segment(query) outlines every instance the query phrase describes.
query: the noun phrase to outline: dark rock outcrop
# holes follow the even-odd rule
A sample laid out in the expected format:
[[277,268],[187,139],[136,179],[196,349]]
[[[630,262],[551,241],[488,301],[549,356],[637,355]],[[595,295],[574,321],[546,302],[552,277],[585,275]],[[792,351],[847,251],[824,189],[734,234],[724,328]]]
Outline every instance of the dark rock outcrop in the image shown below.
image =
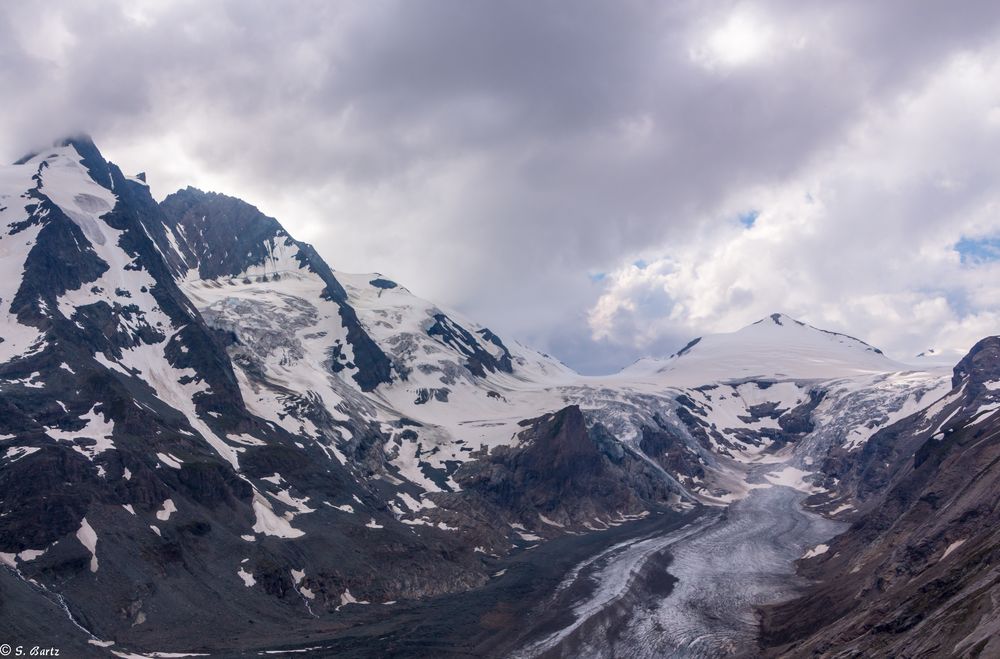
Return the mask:
[[483,340],[499,349],[500,353],[498,357],[485,348],[481,342],[470,332],[443,313],[438,313],[433,316],[435,322],[427,329],[428,334],[466,357],[465,365],[476,377],[485,377],[487,371],[511,373],[513,370],[510,352],[500,339],[487,329],[480,330],[479,335]]
[[625,449],[599,424],[589,428],[579,407],[570,406],[556,412],[523,422],[527,428],[519,434],[517,445],[497,447],[483,459],[464,464],[453,476],[463,491],[459,494],[438,498],[439,505],[484,511],[519,524],[535,533],[547,534],[555,530],[552,525],[541,520],[540,516],[563,527],[604,526],[610,521],[668,504],[677,499],[677,492],[649,463]]
[[853,491],[863,510],[848,531],[831,541],[829,551],[800,563],[800,572],[814,583],[801,598],[762,609],[762,644],[769,654],[792,657],[831,656],[983,657],[1000,655],[1000,487],[1000,418],[991,384],[1000,380],[1000,339],[993,337],[981,341],[955,369],[954,389],[935,414],[912,416],[877,433],[851,461],[843,457],[824,466],[840,475],[843,490]]

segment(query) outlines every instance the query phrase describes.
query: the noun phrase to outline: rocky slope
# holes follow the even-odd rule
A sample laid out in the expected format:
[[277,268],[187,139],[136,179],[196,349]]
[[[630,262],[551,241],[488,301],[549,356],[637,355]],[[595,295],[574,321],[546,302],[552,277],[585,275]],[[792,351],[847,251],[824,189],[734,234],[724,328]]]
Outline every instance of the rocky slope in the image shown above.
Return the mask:
[[[424,596],[483,583],[483,567],[473,548],[438,529],[415,529],[397,521],[379,493],[305,434],[259,416],[249,407],[226,347],[231,337],[208,325],[177,282],[187,263],[169,250],[171,223],[142,180],[123,175],[87,140],[70,140],[4,171],[3,226],[3,341],[0,345],[0,439],[3,443],[0,549],[4,562],[40,598],[56,602],[95,642],[148,647],[183,630],[193,638],[239,636],[251,619],[258,629],[286,629],[288,621],[358,600]],[[380,353],[358,328],[353,335],[343,293],[331,279],[318,292],[328,298],[345,351]],[[343,368],[360,392],[373,381],[362,359]],[[28,625],[7,605],[4,629],[18,631]],[[361,422],[352,428],[354,442],[382,430]],[[211,602],[197,621],[190,621],[190,606]]]
[[[273,219],[241,200],[188,188],[155,202],[143,178],[126,176],[86,138],[72,138],[0,170],[0,561],[0,624],[21,639],[53,633],[80,652],[241,651],[297,641],[306,633],[332,637],[363,623],[381,625],[397,602],[415,606],[447,593],[485,592],[503,575],[500,562],[523,559],[548,542],[598,548],[594,534],[622,537],[624,527],[662,515],[667,522],[744,499],[760,486],[788,486],[810,494],[810,506],[838,520],[863,514],[904,481],[915,452],[925,472],[952,459],[920,447],[978,404],[993,396],[980,356],[959,367],[954,393],[946,370],[901,365],[858,339],[819,330],[777,313],[732,334],[703,337],[667,360],[645,360],[616,375],[591,378],[416,295],[383,275],[338,273]],[[795,636],[775,616],[769,643],[788,643]]]
[[[317,618],[347,616],[354,607],[471,589],[486,582],[496,557],[576,528],[608,528],[636,515],[680,505],[680,488],[609,435],[586,425],[580,412],[554,394],[525,407],[511,397],[574,374],[562,365],[421,301],[384,277],[353,277],[346,287],[310,247],[291,239],[277,223],[239,200],[185,189],[157,205],[142,178],[126,176],[83,137],[66,140],[1,171],[2,266],[0,365],[0,485],[0,555],[4,564],[0,608],[6,630],[28,641],[39,625],[16,612],[57,609],[67,616],[61,632],[90,648],[169,649],[239,647],[252,638],[278,638]],[[609,484],[608,491],[592,497],[573,473],[550,474],[544,464],[560,455]],[[465,425],[483,410],[501,413],[504,424]],[[519,483],[515,493],[498,484],[503,478]],[[568,421],[554,430],[549,413]]]
[[763,611],[763,641],[774,654],[785,656],[832,656],[985,657],[1000,654],[1000,570],[1000,488],[1000,338],[992,337],[979,342],[955,368],[951,391],[935,404],[875,434],[855,460],[835,453],[822,468],[841,483],[842,496],[858,507],[849,529],[800,564],[802,573],[818,582],[802,597]]

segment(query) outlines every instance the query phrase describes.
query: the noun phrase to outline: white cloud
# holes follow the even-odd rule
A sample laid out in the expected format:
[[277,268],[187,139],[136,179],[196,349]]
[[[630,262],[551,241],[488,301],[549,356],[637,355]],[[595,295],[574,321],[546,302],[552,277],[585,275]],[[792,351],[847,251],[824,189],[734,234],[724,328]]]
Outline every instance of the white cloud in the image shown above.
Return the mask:
[[[590,373],[626,365],[641,350],[670,352],[693,334],[733,327],[779,307],[869,338],[930,340],[934,321],[948,342],[986,327],[998,295],[985,266],[963,266],[950,246],[958,234],[981,239],[995,230],[996,206],[991,206],[999,111],[990,50],[1000,34],[1000,4],[969,2],[958,12],[950,4],[923,0],[895,3],[759,0],[729,3],[576,1],[572,7],[534,2],[472,3],[355,3],[149,2],[52,0],[40,14],[34,5],[7,3],[0,11],[0,88],[11,102],[0,106],[0,148],[10,160],[66,131],[89,130],[108,157],[132,172],[144,170],[157,197],[187,184],[240,196],[278,218],[295,235],[313,243],[335,269],[383,272],[430,300],[462,310],[506,337],[522,339]],[[950,314],[894,328],[877,320],[876,300],[905,318],[906,304],[943,299]],[[753,209],[761,212],[749,232],[735,219]],[[626,266],[642,256],[650,264],[631,273]],[[608,272],[603,286],[587,275]]]
[[[905,359],[930,346],[966,350],[983,335],[1000,332],[1000,264],[990,261],[964,265],[954,247],[962,237],[1000,236],[1000,165],[994,155],[1000,148],[1000,132],[991,119],[1000,100],[1000,70],[997,48],[951,57],[913,89],[869,110],[847,131],[844,144],[818,152],[808,165],[778,184],[737,189],[700,221],[703,228],[682,242],[646,251],[647,267],[624,264],[606,276],[604,293],[591,309],[588,320],[595,339],[616,341],[640,348],[656,344],[657,336],[732,330],[778,310],[827,328],[854,333]],[[760,209],[754,225],[749,230],[733,219],[748,209]]]

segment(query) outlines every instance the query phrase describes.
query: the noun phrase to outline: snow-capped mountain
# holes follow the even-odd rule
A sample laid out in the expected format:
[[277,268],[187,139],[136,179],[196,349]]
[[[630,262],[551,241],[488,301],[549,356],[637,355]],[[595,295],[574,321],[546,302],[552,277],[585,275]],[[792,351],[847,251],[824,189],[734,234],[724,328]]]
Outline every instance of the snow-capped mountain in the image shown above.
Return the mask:
[[[151,197],[143,180],[125,176],[86,139],[73,139],[25,159],[3,172],[3,341],[0,345],[1,437],[4,444],[0,553],[19,579],[10,587],[49,619],[63,619],[79,642],[155,645],[157,631],[191,624],[180,602],[219,601],[211,615],[192,624],[208,633],[228,618],[259,617],[263,629],[280,624],[282,610],[333,609],[354,598],[372,598],[370,587],[412,597],[468,587],[481,581],[484,570],[472,547],[435,529],[419,530],[396,521],[378,490],[355,475],[364,468],[339,461],[309,431],[256,414],[225,347],[231,336],[210,327],[179,285],[189,263],[172,248],[170,218]],[[342,289],[320,268],[316,302],[329,301],[320,311],[334,318],[324,330],[340,341],[343,369],[329,368],[340,389],[361,394],[378,376],[378,351],[353,320]],[[380,428],[361,421],[351,425],[349,440],[360,454],[381,442]],[[442,540],[452,559],[414,579],[414,564],[430,564]],[[305,400],[336,421],[344,419],[337,406]],[[31,622],[20,621],[6,628],[30,629]],[[366,348],[373,357],[367,363],[356,356]],[[73,631],[74,624],[85,627],[92,639]],[[397,561],[400,553],[419,557]]]
[[[282,635],[289,619],[338,614],[341,609],[466,589],[485,583],[497,557],[535,541],[527,526],[545,525],[549,536],[600,523],[601,528],[679,501],[677,487],[639,457],[622,452],[611,437],[594,442],[579,410],[552,396],[519,408],[529,389],[574,375],[566,367],[421,300],[381,277],[345,277],[346,287],[310,247],[291,239],[277,223],[239,200],[185,190],[157,205],[141,177],[127,177],[81,137],[32,155],[2,172],[3,341],[0,345],[0,441],[4,442],[0,539],[4,585],[46,620],[61,619],[79,647],[156,647],[165,630],[181,629],[206,640],[224,628],[237,635]],[[187,620],[188,605],[202,601],[221,602],[195,622]],[[503,418],[503,428],[468,423],[482,412]],[[552,458],[588,468],[545,472]],[[498,479],[528,479],[517,492],[498,486]],[[6,626],[27,633],[36,628],[29,617]],[[587,491],[596,478],[609,483],[599,495]]]
[[[575,376],[571,370],[558,362],[515,343],[509,346],[487,329],[414,296],[407,289],[377,274],[353,275],[333,272],[311,248],[289,238],[277,222],[240,200],[190,189],[168,196],[163,205],[177,245],[202,254],[222,253],[229,264],[225,271],[200,263],[179,274],[179,282],[211,327],[233,338],[230,348],[247,405],[263,418],[316,440],[335,459],[345,464],[357,462],[365,433],[391,435],[390,445],[368,470],[388,469],[397,478],[415,483],[422,491],[439,492],[456,466],[468,460],[468,454],[511,442],[524,418],[551,410],[547,406],[525,408],[511,403],[510,396]],[[245,237],[239,248],[244,260],[233,260],[226,244],[236,234]],[[509,416],[509,424],[475,424],[471,419]],[[216,226],[211,231],[198,228],[208,217]],[[361,360],[358,336],[370,357]]]
[[673,383],[698,385],[714,379],[756,378],[807,379],[822,380],[903,370],[907,367],[886,357],[880,350],[850,336],[818,329],[781,313],[775,313],[733,333],[710,335],[694,339],[683,348],[666,359],[645,358],[623,370],[624,375],[661,377]]
[[[142,176],[126,176],[86,138],[72,138],[0,170],[0,557],[0,593],[31,614],[12,619],[10,607],[0,608],[5,627],[25,637],[48,631],[68,640],[77,654],[132,651],[260,648],[378,617],[376,607],[486,587],[505,571],[496,567],[549,541],[565,543],[657,516],[673,519],[737,501],[756,488],[788,483],[812,494],[811,505],[835,517],[852,515],[866,504],[879,463],[895,475],[925,436],[946,436],[953,421],[992,414],[994,381],[982,375],[994,353],[975,350],[956,370],[900,364],[857,339],[774,314],[736,332],[703,337],[666,359],[646,359],[612,376],[583,377],[557,361],[419,297],[382,274],[347,274],[332,269],[311,246],[293,239],[279,222],[239,199],[186,187],[157,204]],[[883,461],[887,432],[921,428]],[[212,608],[192,622],[189,610],[208,601]],[[177,645],[179,628],[198,644]]]

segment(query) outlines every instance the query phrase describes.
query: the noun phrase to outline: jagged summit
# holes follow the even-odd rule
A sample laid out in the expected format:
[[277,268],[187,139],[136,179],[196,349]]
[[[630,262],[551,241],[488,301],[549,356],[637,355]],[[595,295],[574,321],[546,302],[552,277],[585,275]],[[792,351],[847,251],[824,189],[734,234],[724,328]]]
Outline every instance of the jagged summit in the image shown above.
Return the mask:
[[753,324],[757,324],[769,322],[780,326],[786,323],[802,325],[805,324],[781,312],[775,312],[766,317],[759,320]]
[[93,180],[102,186],[108,188],[112,187],[112,178],[108,162],[104,157],[89,134],[79,133],[80,134],[69,135],[53,141],[47,148],[35,150],[23,156],[14,163],[14,165],[23,165],[35,160],[40,161],[66,154],[66,147],[72,147],[79,156],[79,161],[87,170]]
[[697,337],[667,359],[643,359],[621,372],[633,375],[655,375],[679,383],[759,377],[806,379],[828,379],[870,372],[888,372],[906,370],[906,366],[890,359],[880,350],[859,339],[843,334],[817,328],[782,313],[773,313],[735,332]]
[[167,196],[160,204],[168,217],[176,248],[183,256],[189,268],[196,270],[201,278],[238,277],[260,273],[250,272],[258,268],[263,272],[274,272],[277,253],[291,239],[277,220],[264,214],[251,204],[229,196],[213,192],[206,192],[189,186]]
[[52,141],[44,147],[35,149],[27,153],[12,164],[17,165],[24,164],[42,154],[47,150],[52,149],[57,149],[68,146],[73,146],[83,156],[96,154],[102,161],[103,159],[92,137],[86,133],[76,133],[67,135]]
[[[342,284],[312,246],[293,239],[276,219],[266,215],[253,205],[234,197],[188,187],[166,197],[160,205],[165,218],[165,230],[169,243],[163,250],[178,253],[185,264],[176,274],[186,282],[187,293],[203,304],[220,297],[215,287],[218,282],[226,282],[229,297],[239,297],[234,289],[291,277],[299,283],[296,293],[310,298],[310,305],[329,304],[334,315],[340,317],[342,327],[335,327],[336,332],[324,331],[325,351],[333,355],[330,366],[337,372],[346,369],[354,372],[353,378],[366,392],[391,380],[391,362],[360,323]],[[265,292],[243,288],[241,295],[247,296],[248,303],[258,304]]]

